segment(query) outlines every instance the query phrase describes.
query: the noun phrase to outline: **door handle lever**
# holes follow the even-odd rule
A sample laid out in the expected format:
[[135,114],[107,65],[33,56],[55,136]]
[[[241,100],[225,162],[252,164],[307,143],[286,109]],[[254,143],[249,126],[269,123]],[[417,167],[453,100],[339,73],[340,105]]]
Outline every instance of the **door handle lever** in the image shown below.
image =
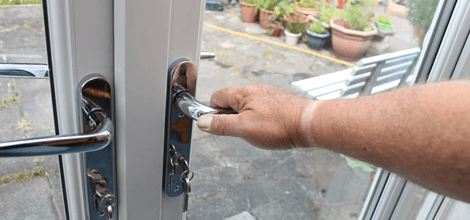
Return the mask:
[[200,54],[200,59],[211,59],[215,58],[216,54],[212,52],[204,51],[203,50]]
[[[200,102],[194,98],[195,94],[197,78],[197,67],[188,58],[179,58],[171,63],[168,70],[168,76],[167,106],[168,116],[166,128],[167,130],[166,135],[164,159],[164,174],[163,172],[164,185],[163,190],[168,197],[176,197],[186,192],[186,197],[190,187],[189,180],[191,180],[193,175],[188,165],[184,168],[177,164],[190,164],[190,158],[192,120],[197,120],[200,116],[211,113],[216,114],[223,114],[232,113],[234,110],[229,110],[212,108]],[[215,56],[215,54],[205,53],[201,53],[201,58],[209,58]]]
[[[188,60],[184,59],[179,59],[174,62],[170,67],[171,84],[173,101],[174,105],[185,115],[192,119],[197,121],[200,116],[211,113],[214,114],[231,114],[236,112],[231,109],[227,109],[213,108],[199,102],[195,97],[195,92],[197,77],[197,69],[195,65]],[[215,54],[208,52],[202,52],[201,57],[211,58],[215,57]]]
[[0,143],[0,157],[12,157],[35,156],[53,155],[62,154],[87,152],[100,150],[109,145],[113,138],[114,126],[109,116],[110,112],[110,88],[108,83],[102,78],[94,78],[85,82],[82,88],[82,102],[81,109],[85,126],[84,130],[85,134],[71,135],[62,135],[47,137],[12,141]]
[[200,102],[192,96],[190,94],[188,91],[182,89],[178,86],[173,86],[173,90],[175,101],[176,106],[180,109],[183,114],[189,117],[194,120],[198,120],[200,116],[207,114],[232,114],[236,112],[231,109],[212,108]]

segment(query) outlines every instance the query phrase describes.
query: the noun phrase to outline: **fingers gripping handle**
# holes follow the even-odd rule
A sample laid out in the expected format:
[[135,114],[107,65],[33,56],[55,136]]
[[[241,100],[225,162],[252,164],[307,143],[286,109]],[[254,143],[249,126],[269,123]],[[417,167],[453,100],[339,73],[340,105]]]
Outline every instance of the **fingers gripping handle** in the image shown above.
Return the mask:
[[173,68],[170,67],[171,71],[172,85],[172,91],[175,104],[183,114],[194,120],[198,120],[200,116],[211,113],[216,114],[222,114],[237,113],[232,110],[212,108],[208,106],[201,103],[194,98],[195,94],[195,90],[197,77],[197,69],[195,65],[191,62],[185,59],[175,61],[176,64],[172,65]]
[[237,113],[230,109],[215,109],[201,103],[193,97],[186,91],[182,91],[176,94],[175,97],[175,102],[178,107],[182,113],[194,120],[198,120],[200,116],[211,113],[214,114],[228,114]]

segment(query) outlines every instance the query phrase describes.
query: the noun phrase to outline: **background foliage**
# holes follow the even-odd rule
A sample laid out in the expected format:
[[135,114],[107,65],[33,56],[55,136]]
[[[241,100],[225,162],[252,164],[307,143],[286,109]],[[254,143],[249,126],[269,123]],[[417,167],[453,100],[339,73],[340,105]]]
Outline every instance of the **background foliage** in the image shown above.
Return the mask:
[[41,4],[41,0],[0,0],[0,5],[8,5],[25,4]]
[[436,10],[439,0],[409,0],[408,2],[408,6],[410,9],[410,19],[414,24],[418,24],[421,30],[428,30],[430,26]]

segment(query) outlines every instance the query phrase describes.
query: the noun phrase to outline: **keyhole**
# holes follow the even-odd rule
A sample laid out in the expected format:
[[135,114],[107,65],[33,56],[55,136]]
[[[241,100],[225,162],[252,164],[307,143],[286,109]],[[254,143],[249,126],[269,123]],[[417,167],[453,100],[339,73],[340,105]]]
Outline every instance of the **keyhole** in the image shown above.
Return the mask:
[[180,112],[179,111],[178,118],[183,118],[185,116],[184,113]]

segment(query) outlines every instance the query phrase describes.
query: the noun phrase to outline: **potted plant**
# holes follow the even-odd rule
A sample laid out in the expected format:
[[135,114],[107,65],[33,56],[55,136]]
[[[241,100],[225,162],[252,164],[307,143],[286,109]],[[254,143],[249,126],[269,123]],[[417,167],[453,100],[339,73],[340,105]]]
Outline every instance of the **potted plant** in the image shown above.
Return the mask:
[[296,6],[297,11],[303,14],[307,15],[311,15],[314,17],[318,17],[319,13],[318,5],[316,0],[300,0],[297,2],[292,3]]
[[256,0],[240,0],[240,4],[241,16],[242,21],[248,23],[254,23],[256,20],[258,9],[257,5],[255,4],[256,2]]
[[286,36],[286,44],[293,46],[295,46],[297,43],[302,34],[306,29],[306,25],[303,23],[302,23],[300,19],[299,19],[294,22],[289,21],[285,21],[285,28],[284,32]]
[[313,49],[320,50],[327,40],[330,35],[328,31],[324,28],[320,22],[312,22],[307,30],[308,38],[308,43],[309,47]]
[[274,11],[277,18],[282,18],[286,21],[293,22],[299,20],[306,25],[308,24],[309,20],[308,16],[304,14],[299,13],[296,8],[294,4],[290,3],[290,1],[288,0],[283,0],[275,7]]
[[378,30],[378,39],[381,40],[387,36],[389,35],[393,35],[395,33],[392,29],[392,23],[390,17],[380,15],[375,18],[375,22],[377,26]]
[[390,17],[381,15],[379,16],[377,16],[375,20],[376,20],[376,23],[379,29],[380,31],[380,29],[389,31],[392,30],[392,23]]
[[342,10],[337,10],[333,4],[325,1],[322,1],[322,2],[319,7],[319,14],[318,19],[312,16],[309,16],[310,19],[314,21],[319,21],[325,29],[331,33],[330,20],[336,18],[340,18],[344,17],[344,11]]
[[268,29],[266,30],[266,34],[276,37],[279,37],[281,33],[284,29],[283,23],[275,18],[276,17],[272,16],[270,18],[272,23],[266,23],[266,26],[268,26]]
[[377,34],[377,29],[374,25],[370,24],[369,20],[373,12],[370,4],[375,5],[369,0],[363,0],[359,3],[356,4],[354,0],[350,0],[346,5],[344,11],[344,18],[339,18],[330,20],[330,24],[332,32],[332,39],[333,49],[336,56],[342,59],[349,60],[355,60],[360,56],[366,52],[370,44],[372,37]]
[[282,30],[284,30],[284,28],[281,22],[277,21],[273,23],[269,23],[265,24],[270,28],[266,30],[266,34],[276,37],[279,37]]
[[272,23],[272,19],[270,19],[270,16],[274,16],[274,9],[278,2],[278,0],[257,0],[257,4],[260,9],[259,18],[260,26],[265,29],[267,29],[270,27],[266,26],[266,23]]

